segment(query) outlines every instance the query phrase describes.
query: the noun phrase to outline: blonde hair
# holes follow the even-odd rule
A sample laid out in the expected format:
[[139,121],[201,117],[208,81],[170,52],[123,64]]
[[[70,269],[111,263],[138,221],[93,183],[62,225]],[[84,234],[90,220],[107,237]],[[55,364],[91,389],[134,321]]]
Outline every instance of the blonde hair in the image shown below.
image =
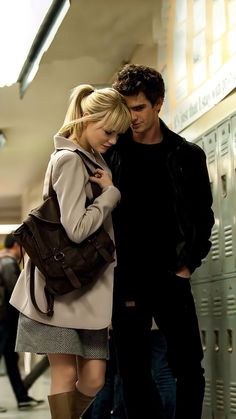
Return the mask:
[[119,92],[112,88],[96,89],[96,90],[90,85],[81,85],[73,89],[70,99],[70,103],[66,114],[63,126],[59,129],[59,134],[67,138],[71,136],[78,142],[83,130],[83,124],[85,121],[90,122],[97,122],[104,119],[104,129],[121,133],[125,132],[129,128],[131,121],[131,116],[123,97]]

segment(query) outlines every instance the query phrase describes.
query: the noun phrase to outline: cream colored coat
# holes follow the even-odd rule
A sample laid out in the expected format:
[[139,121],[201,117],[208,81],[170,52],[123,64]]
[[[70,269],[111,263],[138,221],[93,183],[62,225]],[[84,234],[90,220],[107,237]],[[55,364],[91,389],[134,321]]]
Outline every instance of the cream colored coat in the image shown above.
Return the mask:
[[[105,188],[89,207],[85,208],[86,197],[92,198],[92,192],[88,174],[80,156],[76,153],[70,152],[77,148],[89,157],[93,162],[93,157],[70,141],[60,136],[55,136],[54,142],[56,151],[52,154],[45,177],[43,196],[48,197],[50,172],[52,164],[52,184],[56,192],[61,212],[61,221],[70,239],[78,243],[82,241],[95,231],[103,224],[105,229],[109,232],[110,236],[114,239],[111,216],[112,211],[120,199],[120,192],[116,187],[112,186]],[[31,300],[29,284],[30,280],[30,260],[28,259],[15,287],[10,302],[15,307],[22,313],[30,318],[43,323],[63,327],[89,329],[99,329],[107,327],[111,323],[114,263],[109,266],[90,291],[82,295],[80,291],[76,290],[62,296],[55,298],[54,309],[54,314],[51,319],[35,310]],[[43,275],[36,268],[35,277],[35,290],[36,300],[40,308],[44,311],[46,310],[46,302],[44,292],[44,285],[45,281]],[[101,167],[108,170],[105,162],[99,154],[96,157]]]

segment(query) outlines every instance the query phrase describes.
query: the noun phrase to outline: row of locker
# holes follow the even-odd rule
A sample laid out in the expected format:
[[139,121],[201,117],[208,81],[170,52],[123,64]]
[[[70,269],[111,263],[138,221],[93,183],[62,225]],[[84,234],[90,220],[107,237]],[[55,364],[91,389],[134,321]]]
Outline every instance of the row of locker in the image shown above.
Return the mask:
[[203,365],[205,369],[206,384],[203,413],[203,419],[236,419],[236,281],[236,113],[227,118],[196,140],[197,144],[203,148],[206,154],[213,199],[213,207],[215,218],[215,223],[211,235],[212,247],[201,267],[193,276],[192,287],[195,300],[201,334],[204,357]]
[[206,383],[203,414],[203,419],[236,419],[236,318],[236,274],[223,279],[200,283],[193,283],[192,288],[198,316],[204,354],[203,366],[205,370]]
[[207,257],[203,262],[201,269],[198,270],[194,276],[196,282],[208,281],[213,278],[220,277],[225,274],[236,272],[236,113],[223,121],[217,126],[197,139],[196,143],[203,148],[206,154],[209,173],[213,197],[213,208],[215,216],[215,224],[213,228],[211,237],[212,245],[211,251]]

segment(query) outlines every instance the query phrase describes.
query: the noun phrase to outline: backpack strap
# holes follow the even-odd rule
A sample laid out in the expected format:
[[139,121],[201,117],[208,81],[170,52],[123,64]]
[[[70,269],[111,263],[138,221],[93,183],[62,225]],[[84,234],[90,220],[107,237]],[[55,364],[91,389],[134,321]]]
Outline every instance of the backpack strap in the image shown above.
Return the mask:
[[49,294],[45,286],[44,290],[47,302],[47,311],[45,312],[40,309],[36,301],[35,294],[35,264],[34,264],[31,259],[30,264],[30,294],[33,305],[37,311],[38,311],[43,314],[45,314],[49,317],[52,317],[54,312],[53,307],[54,303],[54,299],[53,295]]
[[[102,167],[98,164],[91,162],[91,160],[83,153],[77,149],[72,152],[75,152],[80,156],[86,168],[89,175],[89,176],[93,176],[95,168],[100,168]],[[53,188],[52,181],[52,177],[53,165],[51,164],[49,179],[48,194],[50,197],[54,195],[56,196],[56,192]],[[97,198],[101,193],[101,189],[99,185],[93,182],[91,182],[92,193],[93,195],[93,199]]]
[[[89,175],[89,176],[93,176],[94,174],[94,170],[97,168],[101,168],[101,166],[95,163],[92,163],[90,159],[84,154],[77,149],[75,151],[81,158],[86,168]],[[94,199],[101,195],[101,189],[99,185],[94,182],[90,182],[91,184],[91,185],[93,196]]]

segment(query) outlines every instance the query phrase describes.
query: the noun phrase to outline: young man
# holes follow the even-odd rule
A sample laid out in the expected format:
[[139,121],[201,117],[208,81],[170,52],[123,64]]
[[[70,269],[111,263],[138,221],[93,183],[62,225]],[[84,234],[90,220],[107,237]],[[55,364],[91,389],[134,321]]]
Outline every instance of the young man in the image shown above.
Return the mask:
[[114,184],[121,190],[121,201],[114,213],[114,222],[118,261],[115,277],[113,328],[116,342],[120,373],[122,377],[126,407],[129,419],[147,418],[151,419],[165,417],[157,403],[158,397],[156,388],[152,380],[150,364],[151,360],[149,334],[153,318],[165,335],[168,346],[168,359],[177,380],[177,396],[176,419],[200,419],[204,392],[204,371],[201,365],[203,355],[198,325],[190,282],[191,273],[201,264],[201,260],[208,254],[211,244],[209,240],[214,220],[211,208],[212,200],[205,155],[201,149],[170,130],[158,116],[164,100],[165,88],[161,74],[149,67],[132,65],[126,65],[118,74],[113,87],[125,96],[132,118],[131,129],[123,135],[109,153],[107,159],[112,170]]
[[28,395],[28,393],[24,386],[20,373],[18,365],[19,356],[15,351],[15,342],[17,330],[18,316],[19,314],[17,310],[9,304],[9,300],[20,273],[20,269],[18,263],[21,256],[21,250],[19,245],[12,234],[8,234],[5,238],[4,245],[4,249],[0,251],[0,282],[2,290],[4,290],[0,313],[0,358],[3,354],[4,357],[8,376],[17,401],[18,407],[21,410],[32,408],[43,402],[43,400],[36,400]]

